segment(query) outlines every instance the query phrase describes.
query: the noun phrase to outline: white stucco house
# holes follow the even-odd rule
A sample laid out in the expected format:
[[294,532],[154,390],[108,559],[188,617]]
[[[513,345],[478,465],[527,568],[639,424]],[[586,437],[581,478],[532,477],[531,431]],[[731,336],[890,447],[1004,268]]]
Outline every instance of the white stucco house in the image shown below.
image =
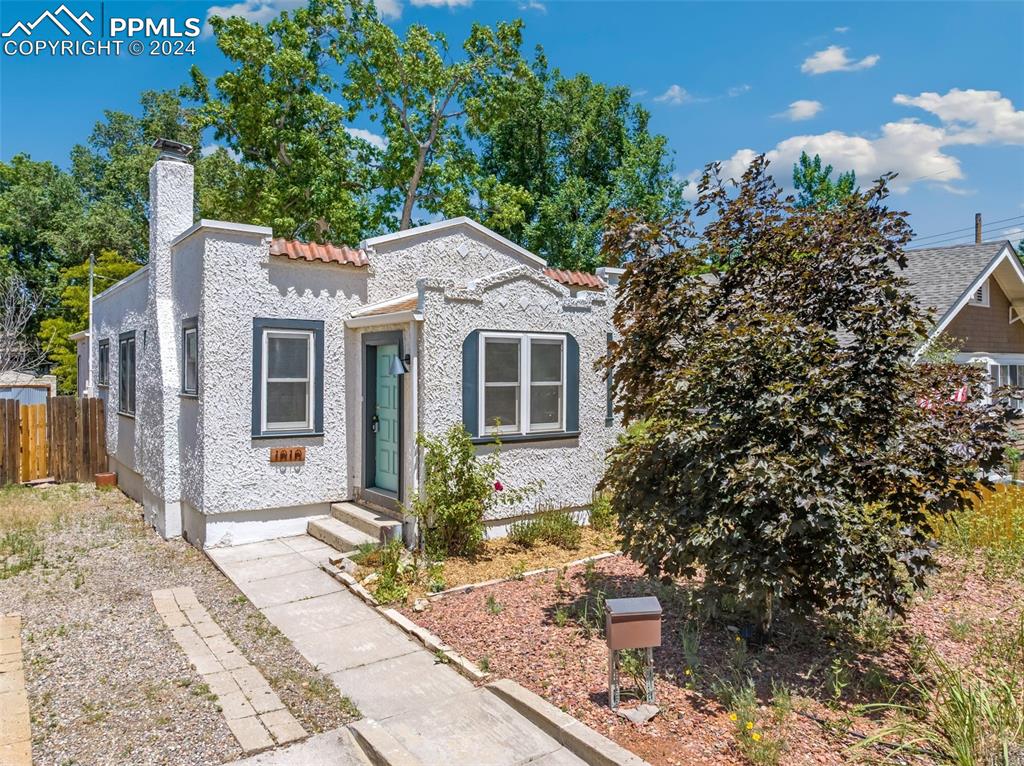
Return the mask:
[[79,355],[89,365],[83,388],[105,399],[109,464],[124,492],[143,503],[147,520],[165,537],[183,535],[197,547],[236,544],[310,531],[352,545],[381,530],[415,541],[415,523],[400,510],[420,489],[422,459],[414,439],[418,432],[435,435],[462,421],[482,451],[492,449],[496,421],[501,423],[503,483],[513,486],[542,478],[543,490],[525,506],[507,508],[489,524],[500,535],[509,518],[530,513],[538,506],[587,507],[618,427],[611,413],[608,384],[594,365],[606,352],[619,270],[605,269],[598,275],[550,270],[542,259],[471,220],[459,218],[369,239],[355,249],[274,239],[268,227],[193,218],[193,167],[167,142],[150,173],[150,255],[148,265],[95,297],[91,333],[79,339]]

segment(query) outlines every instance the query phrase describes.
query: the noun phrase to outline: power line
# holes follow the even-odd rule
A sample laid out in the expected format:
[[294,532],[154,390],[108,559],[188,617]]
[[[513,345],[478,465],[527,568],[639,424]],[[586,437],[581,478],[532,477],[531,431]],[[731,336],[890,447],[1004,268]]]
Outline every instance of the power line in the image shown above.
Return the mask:
[[[959,232],[975,230],[973,225],[944,232],[930,235],[925,235],[914,237],[913,242],[932,239]],[[1020,219],[1024,219],[1024,215],[1019,215],[990,222],[989,225],[991,225]]]
[[[918,248],[926,248],[939,246],[944,243],[953,244],[974,244],[973,236],[969,234],[959,234],[959,235],[924,243],[919,243],[915,240],[910,243]],[[1011,225],[998,228],[988,234],[1004,232],[1008,233],[1018,228],[1018,225]],[[986,241],[991,241],[993,237],[986,237]]]

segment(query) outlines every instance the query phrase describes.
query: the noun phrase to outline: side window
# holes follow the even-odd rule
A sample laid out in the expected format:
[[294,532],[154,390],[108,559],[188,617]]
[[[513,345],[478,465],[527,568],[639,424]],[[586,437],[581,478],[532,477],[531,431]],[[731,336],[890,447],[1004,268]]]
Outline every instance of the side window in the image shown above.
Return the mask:
[[136,341],[134,332],[122,334],[119,339],[119,378],[118,382],[119,386],[118,411],[123,414],[134,415],[136,410]]
[[182,393],[189,395],[198,395],[198,329],[196,319],[184,321],[182,328]]
[[106,339],[99,341],[98,345],[97,360],[97,384],[103,386],[109,386],[110,354],[110,341]]
[[323,428],[323,321],[265,320],[258,319],[254,321],[253,418],[253,436],[260,436],[314,434],[321,433]]

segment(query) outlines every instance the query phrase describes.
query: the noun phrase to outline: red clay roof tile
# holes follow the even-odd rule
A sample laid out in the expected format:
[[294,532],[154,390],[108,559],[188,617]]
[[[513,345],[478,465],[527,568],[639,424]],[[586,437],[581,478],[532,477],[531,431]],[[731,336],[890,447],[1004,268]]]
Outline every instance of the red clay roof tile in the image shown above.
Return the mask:
[[365,252],[345,246],[337,246],[328,244],[308,243],[280,238],[276,238],[271,241],[270,251],[271,255],[285,256],[293,260],[319,261],[326,263],[336,263],[359,267],[367,266],[369,262]]
[[544,272],[546,276],[568,286],[577,288],[601,290],[605,288],[605,284],[600,278],[593,274],[576,271],[561,270],[552,268],[546,268]]

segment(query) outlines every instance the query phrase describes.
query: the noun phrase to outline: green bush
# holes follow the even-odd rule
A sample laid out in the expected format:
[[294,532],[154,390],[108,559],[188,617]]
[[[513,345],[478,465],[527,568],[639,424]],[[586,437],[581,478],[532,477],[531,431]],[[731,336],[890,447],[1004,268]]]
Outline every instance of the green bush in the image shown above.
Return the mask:
[[374,595],[378,601],[385,604],[404,600],[408,594],[408,588],[403,581],[401,560],[404,552],[404,546],[400,540],[392,540],[379,548],[380,562]]
[[520,489],[505,488],[498,481],[500,469],[500,441],[491,454],[480,458],[463,424],[459,423],[452,426],[443,437],[435,439],[419,433],[417,443],[424,451],[425,482],[423,495],[413,500],[409,512],[423,521],[426,548],[432,556],[471,555],[478,550],[484,539],[484,520],[491,509],[498,504],[515,504],[527,498],[540,487],[539,482]]
[[509,528],[508,539],[515,544],[527,548],[532,547],[539,542],[546,542],[568,550],[577,549],[581,544],[582,531],[571,512],[562,510],[546,511],[531,519],[514,522]]
[[610,497],[605,493],[596,493],[593,499],[589,515],[589,521],[591,528],[597,531],[606,531],[614,528],[616,524],[616,517],[613,510]]

